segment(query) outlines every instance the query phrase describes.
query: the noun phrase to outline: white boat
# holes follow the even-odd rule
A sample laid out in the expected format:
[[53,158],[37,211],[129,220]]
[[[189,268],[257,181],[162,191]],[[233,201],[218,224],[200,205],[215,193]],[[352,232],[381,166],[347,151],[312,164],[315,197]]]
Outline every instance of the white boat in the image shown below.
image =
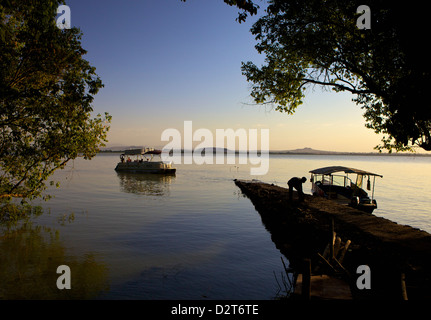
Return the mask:
[[[384,177],[381,175],[353,168],[340,166],[331,166],[317,169],[311,171],[312,194],[316,196],[321,196],[350,206],[366,212],[372,213],[377,207],[377,202],[374,198],[375,177]],[[368,194],[362,187],[363,183],[366,179],[366,189],[371,192],[371,198]],[[353,174],[355,179],[354,183],[349,175],[349,174]],[[371,184],[371,178],[373,178],[372,187]],[[335,174],[337,173],[345,173],[343,174]]]
[[[136,149],[125,150],[125,152],[120,155],[120,161],[117,165],[115,169],[118,172],[143,173],[166,174],[175,174],[176,170],[172,165],[172,162],[168,162],[160,160],[156,161],[152,159],[156,155],[160,156],[162,150],[156,150],[152,148],[142,148]],[[134,155],[136,157],[133,159]]]

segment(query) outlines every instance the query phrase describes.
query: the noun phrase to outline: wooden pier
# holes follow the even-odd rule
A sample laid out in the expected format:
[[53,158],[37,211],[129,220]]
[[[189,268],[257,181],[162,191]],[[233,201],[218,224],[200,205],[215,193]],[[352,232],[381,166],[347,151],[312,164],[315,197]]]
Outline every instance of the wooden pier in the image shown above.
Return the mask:
[[[278,186],[257,181],[234,180],[235,184],[239,187],[244,195],[249,198],[260,215],[264,224],[277,248],[289,260],[291,268],[303,275],[303,266],[304,260],[309,259],[312,267],[322,263],[322,254],[335,233],[340,238],[350,241],[348,251],[344,258],[342,266],[350,276],[351,298],[356,299],[431,299],[431,235],[424,231],[388,220],[323,198],[305,195],[305,201],[300,203],[295,195],[293,201],[289,201],[288,189]],[[371,273],[371,289],[360,289],[354,284],[358,276],[356,272],[359,265],[369,266]],[[333,283],[331,275],[323,276],[310,274],[310,281],[318,280],[329,288],[329,278]],[[303,276],[299,279],[302,287]]]

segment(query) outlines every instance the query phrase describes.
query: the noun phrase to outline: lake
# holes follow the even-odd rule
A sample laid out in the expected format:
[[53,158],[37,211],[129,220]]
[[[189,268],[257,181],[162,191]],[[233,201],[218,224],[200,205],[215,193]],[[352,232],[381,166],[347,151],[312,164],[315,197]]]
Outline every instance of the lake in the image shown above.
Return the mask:
[[[332,165],[344,165],[381,174],[383,178],[377,178],[375,191],[378,207],[374,214],[402,224],[406,224],[431,232],[431,208],[430,197],[431,175],[431,157],[382,156],[270,155],[268,174],[261,176],[250,176],[250,164],[176,164],[176,176],[119,174],[114,169],[120,154],[98,154],[92,161],[78,159],[53,175],[60,183],[60,188],[51,187],[46,191],[54,197],[47,202],[33,201],[44,209],[42,214],[0,236],[0,298],[7,299],[191,299],[272,300],[284,292],[286,282],[281,256],[250,200],[242,196],[232,179],[257,179],[282,186],[293,176],[310,177],[309,170]],[[55,271],[59,265],[67,265],[71,272],[71,290],[59,290],[55,283],[61,275]],[[311,185],[307,180],[304,190],[310,194]]]

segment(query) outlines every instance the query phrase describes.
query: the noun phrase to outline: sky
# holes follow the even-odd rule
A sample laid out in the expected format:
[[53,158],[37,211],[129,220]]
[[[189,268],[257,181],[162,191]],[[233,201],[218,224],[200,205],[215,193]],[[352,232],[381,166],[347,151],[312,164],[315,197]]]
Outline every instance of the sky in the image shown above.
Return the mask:
[[123,0],[66,0],[71,12],[71,26],[80,28],[83,34],[82,47],[89,52],[84,56],[96,70],[105,85],[95,97],[93,104],[94,114],[108,112],[112,117],[111,128],[108,135],[108,147],[135,145],[160,148],[168,144],[160,139],[163,132],[171,128],[183,131],[185,121],[192,121],[193,129],[206,128],[216,135],[216,129],[246,129],[269,130],[269,150],[289,150],[307,147],[319,150],[358,152],[374,152],[373,148],[380,143],[381,136],[366,128],[362,109],[350,100],[355,96],[348,93],[337,93],[316,88],[308,90],[305,100],[293,115],[278,112],[267,106],[255,105],[250,96],[250,85],[241,71],[241,62],[251,61],[260,67],[265,57],[258,54],[254,47],[257,43],[250,31],[253,22],[265,12],[261,9],[257,16],[249,17],[246,22],[241,24],[236,21],[238,11],[236,7],[230,7],[221,0],[145,0],[139,1]]

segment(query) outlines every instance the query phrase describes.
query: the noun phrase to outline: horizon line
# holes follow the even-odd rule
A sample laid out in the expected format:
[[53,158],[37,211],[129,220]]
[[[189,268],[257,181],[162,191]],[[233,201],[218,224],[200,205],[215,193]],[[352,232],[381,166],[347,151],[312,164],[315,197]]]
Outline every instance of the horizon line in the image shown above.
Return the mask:
[[[431,153],[421,153],[413,151],[401,152],[391,152],[367,151],[360,152],[350,151],[338,151],[318,150],[306,147],[301,149],[281,150],[264,150],[270,154],[286,154],[309,155],[383,155],[393,155],[420,156],[431,156]],[[187,150],[183,148],[174,150],[179,150],[182,153],[188,153],[201,152],[211,148],[213,152],[217,150],[223,150],[225,154],[228,152],[241,153],[245,154],[250,152],[257,153],[262,153],[262,150],[233,150],[225,148],[209,147],[204,147],[197,149]],[[99,152],[120,152],[131,149],[136,148],[142,148],[142,146],[113,146],[111,147],[104,147],[99,150]]]

